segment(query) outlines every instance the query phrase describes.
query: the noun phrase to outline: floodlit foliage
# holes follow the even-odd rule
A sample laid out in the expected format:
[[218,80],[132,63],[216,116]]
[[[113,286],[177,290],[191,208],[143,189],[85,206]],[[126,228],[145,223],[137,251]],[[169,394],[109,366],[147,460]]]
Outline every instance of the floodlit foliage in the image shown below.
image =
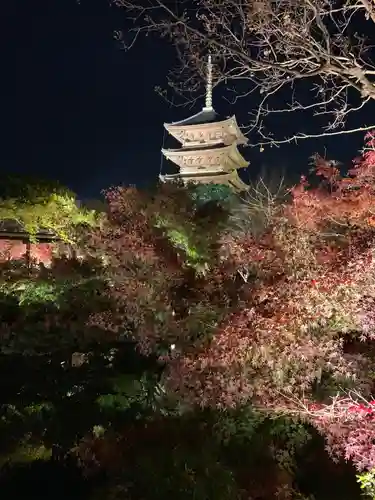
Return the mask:
[[195,338],[208,334],[225,312],[225,306],[229,299],[227,291],[219,287],[223,276],[216,274],[218,234],[227,214],[218,206],[198,207],[189,191],[175,186],[163,186],[157,194],[143,193],[131,188],[113,189],[107,193],[110,210],[108,222],[93,234],[92,245],[96,252],[101,254],[106,263],[108,278],[111,284],[111,297],[117,300],[119,315],[93,315],[92,322],[108,325],[120,335],[129,335],[138,340],[144,353],[155,348],[167,353],[171,344],[189,344]]
[[365,496],[373,500],[375,497],[375,471],[373,470],[360,474],[357,476],[360,486]]
[[[241,222],[247,209],[249,217],[257,217],[261,223],[233,225],[233,208],[214,201],[205,204],[197,203],[191,191],[175,186],[164,186],[158,193],[141,193],[134,189],[115,188],[108,192],[109,214],[107,221],[92,237],[91,245],[104,261],[109,298],[116,306],[110,310],[90,315],[90,322],[120,338],[132,338],[144,355],[156,354],[165,367],[161,380],[165,398],[177,401],[181,408],[197,406],[223,409],[251,403],[264,412],[299,414],[297,401],[315,402],[322,397],[324,402],[338,391],[354,388],[367,398],[372,390],[371,351],[350,348],[351,343],[373,342],[375,325],[372,305],[375,296],[374,239],[374,136],[366,136],[366,149],[346,176],[341,175],[336,164],[316,156],[314,172],[320,182],[310,185],[305,177],[287,193],[283,190],[273,195],[259,183],[241,207]],[[357,432],[335,444],[330,437],[336,427],[327,421],[325,429],[312,418],[312,423],[325,434],[334,455],[338,449],[360,469],[372,466],[371,446],[365,458],[359,459],[349,442]],[[369,446],[373,434],[364,432],[358,445],[362,450]]]
[[330,402],[326,404],[318,403],[310,403],[300,404],[301,413],[326,437],[327,443],[327,448],[334,460],[344,456],[346,460],[351,460],[359,471],[365,470],[370,471],[374,469],[375,461],[375,449],[374,445],[375,433],[374,425],[375,419],[375,400],[368,401],[357,393],[349,392],[349,393],[333,397]]
[[[104,470],[115,498],[152,498],[157,489],[161,498],[177,492],[183,498],[303,498],[293,482],[298,454],[321,432],[331,457],[349,459],[359,471],[371,471],[375,467],[373,387],[375,320],[373,305],[375,300],[374,135],[368,135],[364,152],[344,177],[336,164],[316,156],[313,175],[287,191],[281,184],[274,192],[259,181],[243,200],[221,192],[165,184],[152,193],[131,188],[111,188],[106,194],[109,209],[99,225],[88,229],[81,241],[83,259],[54,259],[50,268],[11,262],[1,264],[0,297],[0,376],[2,393],[0,435],[6,437],[8,456],[32,455],[43,457],[68,455],[77,459],[89,478]],[[8,383],[7,376],[15,362],[18,368]],[[368,488],[372,478],[363,475],[363,482]],[[266,463],[267,478],[258,478]]]
[[[190,281],[189,286],[194,290],[201,286],[198,303],[192,296],[184,297],[186,304],[184,315],[177,315],[170,293],[172,285],[183,284],[186,277],[181,271],[189,260],[189,252],[164,229],[155,240],[154,226],[144,218],[128,228],[139,228],[135,240],[138,245],[131,258],[132,265],[127,261],[128,274],[136,284],[129,288],[121,278],[121,291],[128,307],[132,304],[127,317],[143,318],[133,331],[142,349],[157,349],[160,344],[179,346],[177,350],[165,351],[161,359],[166,363],[163,381],[165,388],[186,404],[227,408],[250,401],[266,412],[296,411],[294,400],[315,400],[317,391],[328,397],[343,388],[355,388],[365,396],[370,394],[372,388],[370,352],[349,349],[350,342],[372,342],[374,335],[372,305],[375,292],[373,201],[374,197],[374,138],[371,134],[366,137],[366,150],[346,176],[342,177],[335,164],[316,157],[315,174],[322,179],[317,187],[310,187],[305,178],[289,192],[289,198],[267,207],[267,221],[261,233],[252,231],[251,225],[242,230],[221,230],[219,239],[215,241],[216,259],[210,260],[204,254],[205,273],[201,281]],[[154,243],[164,237],[175,248],[185,251],[186,260],[172,259],[164,252],[160,256]],[[130,231],[123,226],[117,232],[116,244],[123,260]],[[207,324],[207,310],[215,311],[219,296],[220,314],[215,314],[209,330],[205,328]],[[144,283],[140,282],[138,259],[147,264],[148,273]],[[152,214],[160,214],[160,208],[148,205]],[[129,290],[135,290],[134,303],[129,302]],[[185,224],[194,219],[184,211]],[[371,462],[357,462],[359,468]],[[354,455],[347,452],[345,457],[354,459]],[[369,434],[365,441],[369,447]]]
[[71,242],[75,231],[82,226],[94,226],[97,222],[97,217],[94,211],[90,211],[79,207],[74,193],[59,185],[25,178],[7,178],[2,180],[0,195],[0,220],[17,224],[30,235],[32,241],[35,241],[36,234],[41,230],[51,232],[65,242]]
[[[250,403],[266,414],[288,413],[303,419],[307,417],[298,404],[327,403],[339,391],[355,389],[368,398],[372,390],[371,351],[358,348],[360,344],[372,346],[375,325],[372,305],[375,295],[373,196],[374,135],[367,135],[364,153],[345,177],[341,175],[336,164],[316,156],[314,173],[319,183],[302,178],[300,184],[286,192],[272,194],[259,184],[240,210],[241,223],[247,210],[249,217],[256,216],[261,223],[233,225],[233,216],[240,208],[211,201],[202,205],[191,192],[177,186],[164,186],[156,193],[142,193],[134,189],[116,188],[108,192],[109,213],[107,221],[91,236],[91,251],[102,258],[108,288],[106,293],[115,306],[106,311],[91,314],[89,323],[111,333],[118,339],[128,338],[136,341],[143,355],[155,355],[164,367],[160,383],[160,402],[177,403],[180,411],[195,406],[226,409]],[[327,419],[324,424],[310,414],[309,421],[327,437],[327,444],[333,456],[339,454],[353,461],[359,469],[372,467],[372,434],[358,424],[349,434],[339,429],[337,422]],[[114,397],[102,399],[103,405],[114,401]]]
[[[0,466],[4,464],[62,463],[69,457],[78,461],[88,479],[104,471],[108,474],[106,487],[97,491],[98,498],[121,498],[125,490],[134,500],[141,491],[144,498],[165,498],[165,494],[178,494],[182,498],[218,498],[235,500],[259,492],[271,500],[279,489],[287,495],[297,494],[291,480],[296,452],[301,449],[309,438],[308,430],[288,419],[274,422],[249,408],[226,413],[202,413],[182,415],[174,405],[168,405],[160,381],[160,365],[153,359],[140,356],[126,338],[122,341],[103,325],[98,332],[86,317],[96,311],[99,316],[101,310],[115,318],[124,318],[123,312],[118,316],[119,297],[108,285],[113,279],[108,253],[104,266],[94,261],[79,262],[60,258],[48,269],[26,266],[20,262],[3,263],[1,269],[2,282],[0,290],[2,319],[0,343],[0,388],[2,396],[0,407],[0,436],[2,444]],[[238,464],[236,459],[238,446],[252,448],[246,463]],[[265,460],[268,473],[259,480]],[[248,470],[259,471],[248,481]],[[263,457],[257,470],[257,457]],[[109,297],[117,300],[112,304]]]

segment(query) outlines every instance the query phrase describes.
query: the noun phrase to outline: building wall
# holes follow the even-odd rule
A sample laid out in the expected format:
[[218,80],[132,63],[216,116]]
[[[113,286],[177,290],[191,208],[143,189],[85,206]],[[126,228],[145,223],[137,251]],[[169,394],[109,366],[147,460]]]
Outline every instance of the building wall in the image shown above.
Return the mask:
[[[27,258],[27,243],[19,240],[14,240],[0,239],[0,262],[11,260],[18,260]],[[51,262],[54,248],[54,243],[30,243],[30,252],[29,257],[37,262],[41,262],[47,265]]]

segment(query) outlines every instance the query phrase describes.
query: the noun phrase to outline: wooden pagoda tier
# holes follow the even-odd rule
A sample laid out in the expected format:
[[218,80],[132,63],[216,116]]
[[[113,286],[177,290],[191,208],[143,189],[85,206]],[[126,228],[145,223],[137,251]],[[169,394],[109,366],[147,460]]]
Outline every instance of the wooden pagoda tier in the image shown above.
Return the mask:
[[248,185],[241,180],[236,170],[235,171],[218,173],[208,174],[203,173],[191,175],[188,174],[182,175],[178,173],[176,174],[169,174],[161,175],[160,177],[163,182],[170,182],[182,180],[186,184],[190,183],[199,184],[219,184],[226,185],[230,187],[237,192],[242,192],[248,190]]
[[175,149],[163,149],[162,152],[165,157],[179,167],[179,173],[170,175],[163,176],[162,180],[167,181],[179,179],[186,183],[188,182],[203,183],[213,183],[229,185],[238,192],[247,189],[247,185],[238,177],[237,169],[247,167],[248,163],[242,156],[238,150],[236,143],[226,146],[221,144],[214,147],[202,147]]
[[180,142],[183,148],[189,147],[206,146],[212,146],[220,144],[228,145],[235,142],[237,145],[247,144],[248,140],[242,133],[237,123],[235,116],[221,120],[213,109],[205,109],[193,116],[181,121],[168,124],[163,124],[168,133]]
[[238,149],[238,145],[247,144],[247,139],[242,133],[234,116],[221,120],[213,109],[204,108],[201,112],[185,120],[164,125],[167,131],[180,142],[182,147],[178,149],[162,149],[163,156],[178,167],[178,173],[174,174],[160,175],[162,182],[168,181],[181,180],[185,183],[212,183],[228,185],[237,192],[246,190],[248,186],[240,179],[237,170],[248,167],[249,163],[243,157]]
[[180,173],[182,175],[186,174],[190,175],[203,172],[212,174],[215,172],[226,172],[242,168],[246,168],[249,164],[242,156],[238,150],[237,145],[234,143],[228,146],[224,146],[220,145],[215,148],[207,147],[183,149],[163,149],[162,151],[165,157],[174,163],[179,167]]

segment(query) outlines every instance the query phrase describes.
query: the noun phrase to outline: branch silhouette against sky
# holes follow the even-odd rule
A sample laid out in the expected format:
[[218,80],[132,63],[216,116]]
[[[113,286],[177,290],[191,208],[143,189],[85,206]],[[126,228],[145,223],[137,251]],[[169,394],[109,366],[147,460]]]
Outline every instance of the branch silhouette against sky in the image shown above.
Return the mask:
[[[180,64],[169,73],[169,84],[177,94],[182,95],[188,100],[196,99],[204,78],[207,55],[211,53],[216,64],[216,85],[224,84],[233,91],[233,104],[247,97],[258,104],[250,110],[246,130],[257,135],[256,145],[289,143],[296,140],[368,131],[375,126],[370,114],[375,98],[375,54],[373,46],[375,15],[374,0],[338,1],[316,0],[241,1],[229,0],[200,0],[179,2],[116,0],[117,5],[125,8],[134,21],[134,35],[128,46],[133,47],[142,32],[156,32],[174,43]],[[306,113],[318,126],[310,126],[311,132],[302,133],[297,130],[287,137],[272,128],[274,114]],[[362,110],[366,110],[366,120],[364,124]]]

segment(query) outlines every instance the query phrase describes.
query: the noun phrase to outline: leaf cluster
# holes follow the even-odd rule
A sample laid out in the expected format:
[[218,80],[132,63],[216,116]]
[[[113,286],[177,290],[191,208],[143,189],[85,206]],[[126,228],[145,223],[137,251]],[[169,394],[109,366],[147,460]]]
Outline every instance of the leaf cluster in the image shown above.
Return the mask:
[[0,201],[0,219],[5,227],[16,225],[17,229],[28,233],[32,241],[36,242],[36,235],[42,231],[53,234],[65,242],[72,242],[76,230],[83,226],[95,226],[98,222],[98,216],[95,212],[79,206],[75,196],[71,191],[57,184],[33,180],[26,178],[6,178],[2,185]]

